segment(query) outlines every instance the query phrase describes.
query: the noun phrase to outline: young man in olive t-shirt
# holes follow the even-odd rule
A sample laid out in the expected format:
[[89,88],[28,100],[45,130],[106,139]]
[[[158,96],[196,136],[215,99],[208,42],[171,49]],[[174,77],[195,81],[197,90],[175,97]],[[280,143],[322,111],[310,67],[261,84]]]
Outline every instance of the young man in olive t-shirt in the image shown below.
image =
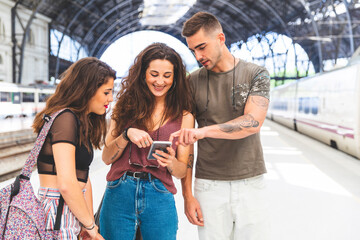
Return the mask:
[[189,48],[204,67],[190,74],[190,80],[192,92],[195,103],[195,116],[198,123],[198,129],[183,129],[173,134],[171,138],[179,136],[179,144],[188,145],[198,141],[198,155],[196,164],[195,195],[192,194],[192,160],[189,166],[187,175],[182,181],[183,193],[185,205],[185,212],[190,222],[199,226],[199,240],[216,240],[239,239],[244,240],[269,239],[269,224],[266,191],[263,175],[266,171],[260,139],[259,132],[265,118],[269,101],[269,74],[265,68],[235,58],[229,51],[225,44],[225,37],[221,26],[216,17],[208,13],[199,12],[185,22],[182,33],[186,40]]

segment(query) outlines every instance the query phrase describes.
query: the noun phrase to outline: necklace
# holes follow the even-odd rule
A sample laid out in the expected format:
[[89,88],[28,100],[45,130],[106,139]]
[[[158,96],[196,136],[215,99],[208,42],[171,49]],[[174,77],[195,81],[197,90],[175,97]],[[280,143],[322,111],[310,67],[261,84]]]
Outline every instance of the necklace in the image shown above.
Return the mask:
[[157,139],[155,140],[159,140],[159,132],[162,125],[164,121],[165,113],[165,111],[164,111],[160,120],[155,124],[154,123],[154,128],[156,126],[159,121],[160,121],[159,128],[158,126],[157,133]]
[[[233,110],[236,110],[235,93],[235,65],[236,59],[233,55],[233,76],[232,80],[233,84],[232,91],[232,100]],[[205,127],[207,124],[207,113],[209,102],[209,70],[207,70],[207,86],[206,103],[205,110],[202,112],[205,116]]]

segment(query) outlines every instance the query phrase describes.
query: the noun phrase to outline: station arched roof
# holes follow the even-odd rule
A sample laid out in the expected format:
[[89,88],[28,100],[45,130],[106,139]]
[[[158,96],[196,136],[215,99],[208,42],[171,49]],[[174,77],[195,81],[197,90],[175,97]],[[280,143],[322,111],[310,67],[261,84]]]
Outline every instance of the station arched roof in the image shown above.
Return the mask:
[[[349,58],[360,44],[360,15],[359,0],[267,0],[192,0],[191,6],[185,1],[168,0],[158,1],[159,0],[148,1],[161,9],[145,16],[144,12],[146,5],[143,0],[66,0],[62,1],[48,0],[42,0],[38,8],[38,12],[52,19],[50,27],[64,33],[82,44],[91,56],[100,57],[107,47],[119,38],[132,32],[143,30],[157,30],[171,35],[184,42],[181,32],[184,21],[199,11],[206,11],[214,14],[222,23],[228,46],[232,43],[240,43],[255,35],[260,39],[265,33],[272,32],[285,35],[303,47],[317,70],[321,67],[321,61],[326,59]],[[187,12],[172,23],[166,24],[155,20],[164,19],[172,15],[176,9],[168,7],[174,5],[180,7],[189,6]],[[21,4],[31,9],[34,4],[34,0],[23,0]],[[143,23],[145,17],[149,18],[147,24]]]

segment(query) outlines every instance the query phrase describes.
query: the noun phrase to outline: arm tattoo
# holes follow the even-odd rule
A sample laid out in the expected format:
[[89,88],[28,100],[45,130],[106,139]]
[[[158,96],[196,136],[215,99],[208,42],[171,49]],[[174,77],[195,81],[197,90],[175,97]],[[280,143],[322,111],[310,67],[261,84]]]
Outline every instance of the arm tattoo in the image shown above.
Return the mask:
[[173,169],[169,168],[168,167],[168,171],[170,172],[171,175],[173,173]]
[[119,153],[119,150],[118,150],[111,159],[111,161],[115,160]]
[[192,169],[193,168],[194,156],[195,155],[191,154],[189,156],[188,165],[187,163],[187,168]]
[[244,128],[255,128],[259,126],[259,122],[256,120],[255,120],[253,116],[249,114],[242,116],[239,120],[235,120],[231,121],[228,123],[220,124],[218,125],[221,131],[226,132],[224,133],[229,133],[241,131]]
[[250,97],[251,102],[252,102],[256,105],[265,110],[269,109],[268,108],[269,103],[267,99],[263,97]]

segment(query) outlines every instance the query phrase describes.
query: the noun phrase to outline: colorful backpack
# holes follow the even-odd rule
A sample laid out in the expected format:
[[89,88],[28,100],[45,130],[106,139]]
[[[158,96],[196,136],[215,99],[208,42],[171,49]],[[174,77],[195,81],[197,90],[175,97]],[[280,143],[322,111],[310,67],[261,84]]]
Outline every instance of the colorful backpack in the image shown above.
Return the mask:
[[0,240],[6,239],[48,239],[57,239],[58,231],[60,228],[61,216],[64,202],[62,196],[60,199],[59,205],[57,209],[57,213],[55,225],[55,230],[45,230],[45,213],[41,203],[35,195],[30,180],[32,170],[36,163],[40,151],[44,143],[49,130],[56,116],[65,109],[53,113],[51,117],[46,115],[44,117],[45,123],[39,135],[38,136],[34,147],[30,153],[20,174],[13,183],[0,190]]

